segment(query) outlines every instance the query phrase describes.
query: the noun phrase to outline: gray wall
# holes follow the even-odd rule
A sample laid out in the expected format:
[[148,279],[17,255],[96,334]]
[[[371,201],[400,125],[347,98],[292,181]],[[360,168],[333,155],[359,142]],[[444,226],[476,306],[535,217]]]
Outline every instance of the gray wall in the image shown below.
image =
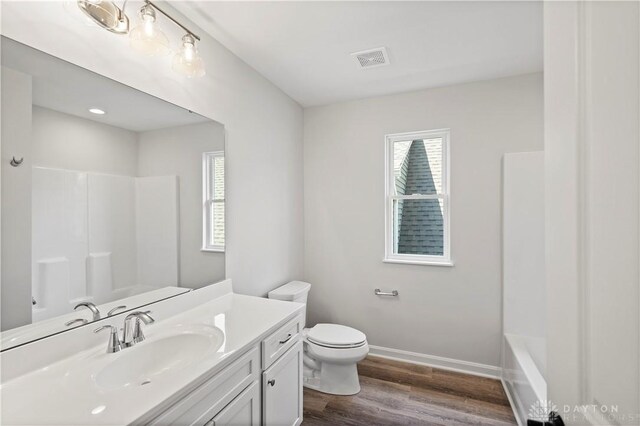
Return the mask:
[[[501,326],[501,159],[504,152],[540,150],[543,146],[542,74],[532,74],[305,109],[304,143],[305,221],[305,277],[312,285],[309,301],[309,323],[333,322],[354,326],[366,333],[370,344],[379,346],[495,366],[500,366]],[[384,263],[384,134],[435,129],[451,128],[451,230],[453,267],[423,266]],[[398,299],[381,298],[372,294],[375,288],[400,290]]]
[[[2,67],[1,116],[2,195],[1,218],[2,245],[1,250],[1,316],[0,323],[3,330],[31,323],[31,169],[32,163],[31,156],[32,85],[31,76]],[[13,167],[8,164],[14,156],[19,159],[23,157],[24,161],[20,167]]]
[[224,127],[216,122],[183,126],[139,133],[139,176],[170,175],[179,175],[180,219],[180,286],[196,288],[225,279],[225,253],[201,252],[202,240],[202,153],[209,151],[223,151],[225,147]]
[[137,176],[137,133],[91,120],[40,107],[33,105],[33,165],[37,166],[104,173],[131,176]]

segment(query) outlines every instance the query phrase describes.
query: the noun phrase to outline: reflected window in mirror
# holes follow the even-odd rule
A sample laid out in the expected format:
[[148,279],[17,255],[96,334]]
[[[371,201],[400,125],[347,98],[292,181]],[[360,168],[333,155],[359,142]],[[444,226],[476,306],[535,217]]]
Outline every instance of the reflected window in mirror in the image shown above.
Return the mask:
[[215,251],[222,252],[225,248],[225,183],[224,178],[225,174],[224,169],[225,160],[223,151],[217,151],[213,152],[207,152],[203,154],[203,221],[203,251]]

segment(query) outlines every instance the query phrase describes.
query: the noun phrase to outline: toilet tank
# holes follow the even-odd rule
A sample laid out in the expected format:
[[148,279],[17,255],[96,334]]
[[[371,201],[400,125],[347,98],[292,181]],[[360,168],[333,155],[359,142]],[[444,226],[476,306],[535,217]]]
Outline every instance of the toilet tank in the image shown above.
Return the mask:
[[[268,293],[268,297],[272,299],[302,303],[306,305],[308,293],[311,285],[308,283],[300,281],[292,281],[273,290]],[[303,312],[302,326],[304,327],[306,318],[306,306]]]

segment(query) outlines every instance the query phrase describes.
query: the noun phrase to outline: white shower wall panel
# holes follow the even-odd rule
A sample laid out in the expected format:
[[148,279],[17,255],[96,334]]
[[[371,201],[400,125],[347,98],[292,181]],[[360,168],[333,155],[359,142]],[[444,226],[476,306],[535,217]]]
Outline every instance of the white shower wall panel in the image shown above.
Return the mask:
[[538,401],[547,400],[546,371],[546,300],[545,271],[544,152],[534,152],[510,153],[504,155],[503,164],[503,324],[504,338],[503,342],[502,375],[506,390],[514,405],[514,410],[520,424],[526,424],[532,407]]
[[70,312],[77,303],[85,301],[101,304],[162,287],[178,285],[179,227],[178,198],[178,181],[176,176],[162,176],[141,178],[38,167],[33,167],[32,258],[32,294],[36,302],[32,310],[33,321],[40,321]]
[[35,321],[43,318],[58,315],[60,310],[67,312],[69,306],[63,306],[54,300],[62,297],[68,305],[87,296],[86,277],[86,254],[88,249],[87,210],[87,178],[86,173],[34,167],[32,178],[33,191],[32,202],[32,256],[34,260],[32,264],[32,294],[36,301],[33,313]]
[[178,198],[178,176],[152,176],[136,178],[136,222],[137,240],[138,278],[137,282],[139,286],[177,286],[179,281],[178,274],[178,249],[179,245],[178,236],[179,219]]
[[96,174],[88,174],[88,193],[89,255],[95,255],[101,253],[100,262],[109,258],[112,281],[111,289],[126,288],[137,284],[137,262],[135,178],[123,176]]
[[509,153],[504,155],[503,164],[503,295],[503,333],[508,334],[521,335],[544,339],[546,335],[546,314],[544,196],[544,152]]

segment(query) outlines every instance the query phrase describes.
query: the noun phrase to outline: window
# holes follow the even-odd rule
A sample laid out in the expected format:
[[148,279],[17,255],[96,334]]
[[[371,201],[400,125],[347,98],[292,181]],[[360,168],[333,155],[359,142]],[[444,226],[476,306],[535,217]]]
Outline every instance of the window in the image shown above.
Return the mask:
[[202,251],[224,251],[225,246],[225,169],[224,152],[220,151],[216,152],[207,152],[203,154],[203,242]]
[[449,129],[420,132],[386,135],[386,168],[385,261],[391,262],[442,265],[448,266],[452,265],[450,257],[449,200],[449,170],[448,155]]

